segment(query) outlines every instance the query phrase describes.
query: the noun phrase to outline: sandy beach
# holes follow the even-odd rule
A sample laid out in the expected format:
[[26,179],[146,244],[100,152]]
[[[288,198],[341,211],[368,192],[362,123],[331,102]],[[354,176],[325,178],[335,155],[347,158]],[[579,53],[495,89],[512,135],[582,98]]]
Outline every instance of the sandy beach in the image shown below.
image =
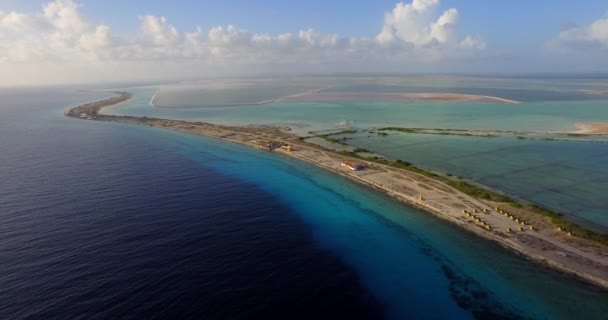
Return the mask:
[[608,134],[608,123],[577,123],[576,126],[578,130],[572,133],[583,134],[600,135],[604,135]]
[[[580,237],[568,230],[558,229],[549,218],[527,209],[518,207],[506,202],[494,202],[477,198],[456,189],[441,181],[411,171],[380,163],[363,160],[343,155],[303,141],[297,136],[278,128],[268,127],[214,125],[208,123],[140,117],[103,115],[98,113],[101,108],[123,102],[129,99],[132,95],[126,92],[115,92],[120,96],[72,108],[65,113],[69,117],[149,126],[174,130],[215,138],[256,148],[266,150],[269,141],[280,141],[292,146],[292,151],[283,150],[279,148],[274,151],[278,156],[288,157],[306,162],[328,170],[385,193],[398,200],[432,213],[484,238],[498,243],[533,260],[608,289],[608,247],[603,244]],[[344,161],[350,161],[365,165],[365,170],[353,171],[340,165]]]

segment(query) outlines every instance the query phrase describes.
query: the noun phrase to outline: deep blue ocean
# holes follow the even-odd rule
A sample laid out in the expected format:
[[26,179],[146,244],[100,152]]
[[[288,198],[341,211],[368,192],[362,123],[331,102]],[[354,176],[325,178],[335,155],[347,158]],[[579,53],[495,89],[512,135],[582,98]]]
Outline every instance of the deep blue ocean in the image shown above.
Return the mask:
[[606,319],[608,314],[608,293],[533,263],[428,214],[392,201],[383,195],[322,170],[275,154],[196,136],[148,127],[68,119],[62,113],[70,106],[105,98],[108,94],[56,89],[0,90],[0,319],[314,319],[333,318],[360,319]]

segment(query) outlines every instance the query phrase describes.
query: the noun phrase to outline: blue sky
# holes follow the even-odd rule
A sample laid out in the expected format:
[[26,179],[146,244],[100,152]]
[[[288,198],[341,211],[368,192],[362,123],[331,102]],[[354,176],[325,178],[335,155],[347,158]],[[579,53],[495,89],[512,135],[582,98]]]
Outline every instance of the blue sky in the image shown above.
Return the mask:
[[[113,65],[142,65],[146,61],[175,64],[171,74],[178,75],[177,60],[191,70],[193,65],[225,66],[224,71],[231,74],[241,70],[257,72],[280,60],[284,70],[298,71],[311,69],[328,70],[327,65],[335,66],[335,71],[375,71],[397,70],[401,72],[459,72],[466,70],[477,72],[551,72],[608,72],[608,15],[608,2],[597,0],[578,1],[550,0],[531,1],[433,0],[319,1],[285,1],[271,0],[227,1],[213,0],[191,1],[131,0],[51,0],[39,1],[17,0],[0,0],[0,38],[6,45],[0,45],[0,63],[10,63],[15,69],[18,61],[25,70],[32,63],[56,63],[60,60]],[[279,36],[290,32],[290,38],[286,40]]]
[[[137,16],[148,14],[165,16],[176,26],[182,29],[191,29],[196,26],[209,27],[216,25],[231,24],[259,32],[275,33],[312,27],[320,31],[359,36],[374,35],[382,24],[384,12],[388,11],[399,1],[391,0],[357,1],[335,0],[331,1],[315,0],[300,1],[260,0],[238,1],[206,0],[195,1],[137,0],[82,0],[83,7],[82,12],[95,21],[109,24],[122,32],[131,32],[137,28]],[[564,0],[518,0],[504,1],[470,0],[445,0],[440,3],[442,8],[456,7],[462,16],[461,24],[463,32],[477,32],[481,29],[488,39],[497,39],[517,43],[522,40],[533,44],[535,39],[537,43],[551,36],[563,26],[570,24],[585,25],[608,13],[608,2],[601,0],[568,1]],[[29,12],[35,11],[48,1],[26,0],[0,0],[0,8],[5,11],[15,10]]]

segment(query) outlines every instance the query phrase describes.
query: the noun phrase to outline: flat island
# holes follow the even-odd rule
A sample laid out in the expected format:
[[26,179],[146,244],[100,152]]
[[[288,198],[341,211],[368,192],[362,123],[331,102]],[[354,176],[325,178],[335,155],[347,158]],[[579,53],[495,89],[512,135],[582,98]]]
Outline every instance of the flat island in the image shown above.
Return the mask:
[[351,152],[339,152],[310,143],[282,128],[266,126],[230,126],[188,121],[141,117],[106,115],[98,113],[100,109],[123,102],[131,98],[133,94],[126,92],[114,92],[119,96],[66,110],[66,116],[74,118],[135,124],[174,130],[215,138],[275,152],[279,155],[298,159],[336,173],[383,192],[400,201],[408,203],[456,224],[482,237],[496,242],[533,260],[575,276],[602,287],[608,288],[608,236],[597,234],[561,219],[557,215],[536,206],[515,202],[507,197],[458,179],[439,175],[424,170],[402,161],[392,161],[365,157],[355,151]]

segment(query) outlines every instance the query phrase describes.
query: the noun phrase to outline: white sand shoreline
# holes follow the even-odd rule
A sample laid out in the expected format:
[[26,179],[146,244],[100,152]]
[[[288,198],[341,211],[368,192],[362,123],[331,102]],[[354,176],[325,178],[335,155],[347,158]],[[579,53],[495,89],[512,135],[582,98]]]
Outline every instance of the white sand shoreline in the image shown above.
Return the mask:
[[160,88],[157,88],[157,89],[149,101],[149,106],[153,107],[157,107],[156,106],[154,103],[155,98],[156,98],[160,91]]

